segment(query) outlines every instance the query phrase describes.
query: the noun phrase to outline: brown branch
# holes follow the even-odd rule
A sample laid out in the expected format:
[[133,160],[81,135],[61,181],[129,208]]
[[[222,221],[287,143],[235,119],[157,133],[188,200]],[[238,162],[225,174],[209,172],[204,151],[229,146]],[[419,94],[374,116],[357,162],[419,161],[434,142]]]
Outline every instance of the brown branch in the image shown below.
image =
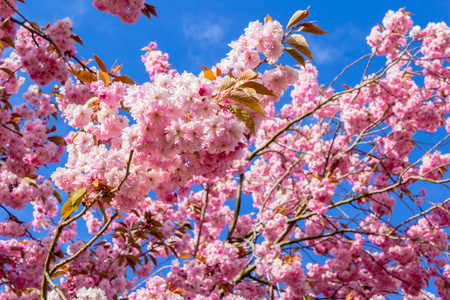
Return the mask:
[[52,269],[49,272],[50,276],[54,274],[57,270],[57,269],[70,262],[77,258],[91,246],[108,228],[113,221],[119,214],[117,211],[106,223],[100,231],[87,243],[76,253],[70,257],[65,259],[54,265]]
[[409,218],[392,229],[389,233],[390,234],[394,233],[396,231],[404,225],[412,221],[413,220],[418,218],[424,216],[430,212],[438,208],[440,208],[446,210],[444,207],[445,204],[449,202],[450,202],[450,198],[448,198],[441,203],[431,207],[428,209],[424,211]]
[[63,300],[67,300],[67,299],[62,291],[57,287],[55,283],[53,283],[52,279],[48,272],[44,272],[44,275],[47,280],[50,284],[57,292],[62,299]]
[[[346,70],[353,66],[357,63],[364,59],[365,58],[371,55],[372,54],[366,54],[364,55],[355,61],[343,68],[343,69],[332,81],[327,88],[327,89],[331,87],[334,83],[336,81],[344,74]],[[370,64],[370,63],[371,62],[367,63]]]
[[[93,200],[90,205],[85,205],[80,213],[67,220],[62,222],[57,226],[55,234],[51,244],[49,248],[44,266],[44,274],[52,274],[56,270],[54,266],[51,271],[49,271],[51,262],[52,261],[56,246],[60,236],[64,228],[70,224],[83,216],[93,204],[101,198],[105,196],[102,191],[97,194]],[[109,192],[108,194],[114,196],[114,194],[120,190],[120,188],[126,180],[129,175],[129,170],[134,150],[131,150],[128,162],[126,168],[126,173],[124,177],[121,181],[118,187]],[[44,276],[41,285],[41,300],[46,300],[48,291],[48,283],[50,282],[46,276]],[[106,226],[102,229],[104,232],[115,217],[108,221]],[[62,266],[61,263],[56,266]],[[77,257],[82,253],[78,253]],[[95,238],[94,242],[98,238],[99,237]],[[72,259],[71,260],[75,259],[76,257]]]
[[0,124],[1,126],[10,131],[22,137],[24,136],[19,132],[6,126],[5,124],[1,123]]
[[230,240],[236,227],[240,211],[241,203],[242,190],[244,178],[244,174],[242,173],[240,174],[239,175],[239,182],[237,190],[236,201],[236,206],[232,223],[230,227],[230,229],[227,235],[226,241]]
[[281,129],[272,136],[265,144],[258,148],[253,151],[246,159],[250,161],[261,151],[270,145],[279,136],[283,133],[293,125],[307,117],[313,114],[325,105],[337,98],[345,94],[350,93],[356,90],[359,90],[364,87],[376,81],[384,76],[389,68],[395,65],[400,61],[402,56],[407,52],[409,47],[413,43],[411,42],[397,59],[393,61],[382,69],[378,76],[369,79],[365,81],[358,86],[349,90],[339,92],[331,96],[323,102],[319,103],[316,107],[305,113],[301,116],[293,120],[287,124]]
[[[63,230],[66,226],[80,218],[86,213],[88,209],[88,205],[85,205],[80,213],[69,219],[61,223],[57,226],[55,234],[51,244],[47,253],[46,260],[44,264],[44,275],[48,274],[55,249],[60,236]],[[41,300],[47,300],[48,285],[47,284],[48,280],[46,276],[44,276],[41,285]],[[96,200],[103,194],[99,193],[96,197]]]
[[[440,180],[435,180],[418,176],[412,176],[403,181],[400,180],[384,188],[377,190],[369,191],[363,194],[356,196],[352,197],[349,199],[338,202],[327,207],[330,209],[346,204],[348,204],[357,200],[361,200],[361,199],[372,195],[391,191],[392,190],[413,180],[425,181],[436,184],[440,184],[450,182],[450,179]],[[310,214],[297,217],[290,219],[287,223],[296,222],[303,219],[308,218],[317,214],[317,212],[311,212]]]
[[109,193],[114,194],[119,191],[124,183],[128,177],[130,173],[129,171],[133,155],[134,151],[135,150],[131,150],[130,153],[129,158],[127,162],[126,171],[126,173],[124,177],[117,188],[114,189]]
[[200,242],[201,234],[204,221],[204,217],[206,212],[209,200],[209,191],[210,187],[208,186],[206,189],[206,198],[202,209],[200,221],[199,225],[199,229],[196,244],[194,254],[193,256],[196,257],[199,248]]

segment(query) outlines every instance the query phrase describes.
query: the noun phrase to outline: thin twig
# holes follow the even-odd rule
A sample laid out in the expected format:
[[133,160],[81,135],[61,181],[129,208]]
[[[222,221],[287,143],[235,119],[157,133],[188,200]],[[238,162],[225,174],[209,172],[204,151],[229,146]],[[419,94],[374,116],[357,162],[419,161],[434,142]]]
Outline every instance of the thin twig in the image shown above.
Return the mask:
[[[86,204],[80,213],[67,220],[62,222],[57,226],[55,234],[51,244],[49,248],[44,266],[44,274],[52,274],[56,270],[55,267],[58,266],[59,267],[64,265],[60,263],[53,267],[51,271],[49,271],[57,243],[62,232],[64,228],[83,216],[93,204],[101,198],[105,196],[103,192],[104,191],[100,191],[93,200],[90,205]],[[114,197],[115,193],[119,191],[121,186],[122,186],[128,177],[130,173],[129,171],[134,150],[131,150],[128,162],[126,168],[126,173],[124,177],[121,181],[118,187],[110,191],[107,195]],[[44,276],[41,283],[41,300],[47,300],[48,288],[48,277]],[[110,219],[102,230],[103,233],[115,217]],[[78,257],[81,253],[77,252]],[[91,244],[99,237],[95,238],[95,239]],[[87,247],[83,252],[86,251]]]
[[24,136],[20,133],[20,132],[10,128],[4,124],[2,123],[0,123],[1,126],[10,131],[22,137]]
[[204,217],[207,209],[209,198],[209,185],[206,189],[206,198],[202,209],[200,222],[199,225],[199,229],[194,254],[193,256],[196,257],[199,248],[200,242],[201,234],[204,221]]
[[76,259],[77,258],[84,252],[99,238],[100,238],[103,233],[108,229],[110,225],[119,214],[117,211],[107,222],[99,232],[87,243],[76,253],[70,257],[67,258],[54,265],[52,269],[49,272],[50,276],[54,274],[57,270],[58,269],[64,265]]
[[244,174],[242,173],[240,174],[239,175],[239,182],[237,190],[236,199],[236,205],[235,209],[234,216],[230,229],[227,235],[226,241],[230,240],[236,227],[238,219],[240,212],[241,202],[242,190],[244,178]]

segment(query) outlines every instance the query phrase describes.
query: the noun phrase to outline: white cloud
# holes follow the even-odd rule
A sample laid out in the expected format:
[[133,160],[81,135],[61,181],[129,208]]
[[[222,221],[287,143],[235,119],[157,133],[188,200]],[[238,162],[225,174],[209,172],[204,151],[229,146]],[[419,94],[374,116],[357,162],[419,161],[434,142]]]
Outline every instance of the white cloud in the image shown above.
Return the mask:
[[328,44],[317,42],[309,40],[308,43],[309,43],[311,47],[310,48],[315,62],[318,63],[328,63],[337,62],[342,58],[343,52],[339,48],[332,46]]
[[72,1],[63,7],[65,7],[65,9],[66,13],[70,15],[72,20],[76,20],[87,15],[92,6],[88,1],[82,0],[75,0],[77,1]]
[[335,30],[329,34],[320,36],[305,35],[307,40],[311,47],[310,49],[312,53],[316,63],[329,64],[339,64],[349,59],[353,59],[355,55],[358,56],[362,55],[370,51],[370,49],[365,42],[365,36],[370,33],[362,31],[362,29],[350,22],[345,23],[347,24],[343,24]]
[[186,39],[193,39],[204,43],[213,44],[217,44],[221,42],[225,34],[222,26],[218,24],[214,24],[206,20],[201,23],[185,21],[183,28]]

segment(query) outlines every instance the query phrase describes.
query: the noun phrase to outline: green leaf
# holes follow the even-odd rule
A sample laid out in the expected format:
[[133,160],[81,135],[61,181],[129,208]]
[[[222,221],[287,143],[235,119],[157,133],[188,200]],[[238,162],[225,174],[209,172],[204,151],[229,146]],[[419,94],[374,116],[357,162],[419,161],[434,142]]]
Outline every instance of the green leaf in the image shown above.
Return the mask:
[[258,100],[250,96],[243,92],[237,91],[231,91],[227,96],[227,97],[236,101],[237,102],[242,104],[261,115],[265,117],[266,117],[264,113]]
[[76,211],[81,203],[83,196],[84,195],[86,191],[86,187],[81,188],[71,193],[68,198],[71,202],[74,209]]
[[240,121],[244,122],[247,128],[254,134],[256,134],[255,131],[254,123],[253,119],[248,111],[241,107],[237,105],[229,105],[228,104],[227,109],[235,115]]
[[290,55],[298,62],[305,67],[305,60],[302,55],[301,55],[294,49],[289,47],[285,47],[284,50]]
[[288,23],[288,24],[286,28],[289,28],[295,25],[304,19],[309,16],[309,11],[308,13],[309,6],[307,10],[299,10],[293,14]]
[[248,81],[239,86],[238,88],[251,88],[255,90],[256,92],[257,93],[262,95],[275,96],[272,91],[271,91],[266,87],[262,84],[252,81]]
[[307,23],[300,24],[303,26],[301,27],[300,27],[298,31],[300,32],[313,33],[311,34],[321,35],[329,33],[320,28],[319,26],[309,22]]
[[309,47],[309,45],[303,35],[299,34],[292,34],[292,35],[288,37],[286,41],[287,43],[295,48],[296,46],[294,45],[299,45],[307,47]]

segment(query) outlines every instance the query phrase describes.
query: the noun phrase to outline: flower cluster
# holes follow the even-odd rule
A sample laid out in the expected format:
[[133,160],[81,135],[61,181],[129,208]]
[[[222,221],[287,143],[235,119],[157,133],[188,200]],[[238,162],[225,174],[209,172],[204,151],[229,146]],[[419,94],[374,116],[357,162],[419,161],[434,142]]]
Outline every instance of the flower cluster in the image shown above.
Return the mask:
[[[432,201],[427,184],[439,186],[449,182],[450,155],[446,147],[445,131],[450,132],[449,29],[444,23],[430,24],[423,30],[413,24],[408,12],[388,12],[381,26],[374,28],[367,40],[373,51],[372,59],[386,60],[381,71],[364,77],[359,84],[339,92],[319,85],[317,69],[309,63],[299,69],[279,63],[285,44],[293,44],[278,21],[252,22],[239,39],[230,44],[232,49],[219,64],[196,75],[171,69],[167,56],[152,41],[142,59],[151,81],[138,85],[115,69],[108,72],[95,56],[101,71],[73,70],[74,79],[69,77],[66,60],[76,55],[70,19],[62,19],[45,29],[16,27],[10,20],[3,23],[0,38],[16,36],[16,51],[2,61],[0,123],[0,207],[8,217],[0,225],[0,276],[2,282],[1,299],[53,299],[107,300],[122,295],[132,299],[250,300],[257,299],[345,298],[382,300],[391,294],[403,293],[407,299],[438,299],[427,288],[434,283],[439,298],[450,299],[450,266],[443,253],[449,246],[450,200]],[[134,23],[139,17],[145,1],[93,0],[97,8],[119,16],[125,23]],[[63,84],[47,95],[36,85],[23,94],[24,103],[13,107],[9,98],[18,92],[23,80],[16,73],[24,70],[37,84],[46,85],[55,80]],[[302,23],[309,11],[298,11],[289,22],[296,32],[323,32],[312,22]],[[65,149],[69,153],[64,167],[59,167],[48,180],[38,174],[39,168],[59,160]],[[64,139],[54,134],[51,117],[59,113],[73,130]],[[32,208],[33,221],[26,223],[18,219],[16,211]],[[274,104],[291,88],[291,101],[278,109]],[[155,275],[162,260],[171,260],[165,277]],[[0,2],[0,17],[7,18],[13,11]],[[77,240],[80,228],[85,228],[90,241]],[[52,183],[69,195],[63,203]],[[429,139],[429,133],[443,138],[438,142]],[[46,237],[34,239],[33,232]],[[415,52],[409,40],[416,42]]]
[[405,46],[406,41],[404,37],[412,27],[413,22],[409,16],[409,14],[403,11],[396,11],[398,12],[389,11],[383,20],[384,28],[380,26],[373,27],[371,33],[367,38],[367,43],[371,46],[373,51],[378,55],[385,55],[389,58],[393,59],[397,57],[399,53],[398,48]]
[[118,16],[122,22],[129,24],[133,24],[138,20],[141,15],[141,9],[143,9],[146,0],[132,0],[134,1],[126,0],[93,0],[92,5],[100,11],[105,11],[111,14]]
[[0,18],[5,19],[9,18],[10,17],[14,14],[17,9],[17,7],[16,0],[9,0],[7,1],[2,1],[0,4]]
[[65,19],[59,20],[48,28],[47,31],[57,48],[61,53],[68,53],[73,56],[76,55],[75,40],[71,38],[72,24],[71,20],[68,18],[63,18]]
[[[17,25],[10,20],[0,19],[1,23],[2,21],[2,25],[0,28],[0,40],[5,39],[9,39],[13,41],[16,35],[17,29]],[[0,47],[0,57],[4,56],[3,55],[3,50],[8,47],[10,47],[11,46],[7,43],[2,42],[2,47]],[[0,5],[4,4],[4,2],[1,4]]]
[[67,80],[69,75],[65,61],[58,52],[50,51],[47,50],[48,45],[47,41],[41,36],[35,36],[26,29],[22,27],[17,31],[16,51],[20,58],[20,62],[23,69],[25,69],[29,76],[36,84],[43,85],[49,85],[53,79],[59,82]]
[[157,42],[152,42],[147,46],[142,49],[148,51],[140,57],[145,66],[146,70],[149,74],[150,79],[152,82],[157,74],[166,74],[168,73],[174,76],[177,70],[172,69],[170,64],[168,62],[169,55],[157,49]]
[[272,64],[277,62],[279,57],[283,55],[283,46],[282,41],[284,34],[281,24],[277,21],[270,21],[264,24],[263,24],[258,21],[250,23],[248,28],[245,29],[245,34],[241,36],[238,40],[231,43],[232,50],[228,53],[227,58],[223,59],[217,66],[223,72],[227,72],[231,69],[233,69],[233,76],[239,76],[243,71],[257,67],[261,63],[260,52],[267,58],[268,62]]

